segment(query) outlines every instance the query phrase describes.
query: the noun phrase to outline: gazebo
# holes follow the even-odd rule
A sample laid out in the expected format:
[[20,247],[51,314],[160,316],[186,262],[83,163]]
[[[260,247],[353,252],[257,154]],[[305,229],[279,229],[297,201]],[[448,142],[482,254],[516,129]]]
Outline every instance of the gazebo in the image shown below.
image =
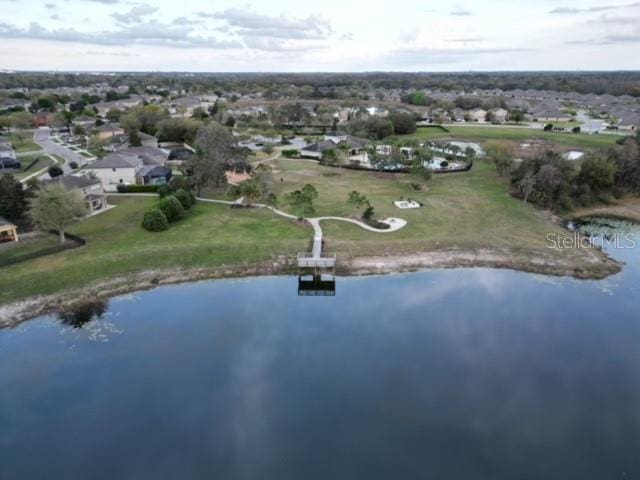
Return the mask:
[[0,217],[0,243],[11,241],[17,242],[19,240],[17,232],[17,227],[2,217]]

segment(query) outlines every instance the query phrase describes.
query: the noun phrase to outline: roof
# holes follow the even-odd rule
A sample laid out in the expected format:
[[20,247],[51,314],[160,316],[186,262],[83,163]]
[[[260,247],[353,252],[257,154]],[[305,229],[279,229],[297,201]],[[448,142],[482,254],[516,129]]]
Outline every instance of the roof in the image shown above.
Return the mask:
[[155,166],[149,165],[151,166],[146,166],[141,169],[137,172],[137,177],[144,177],[148,176],[155,177],[166,177],[171,170],[169,168],[162,166]]
[[46,184],[44,185],[59,184],[63,186],[68,189],[80,189],[89,186],[101,183],[100,180],[91,178],[83,175],[62,175],[50,180],[46,180],[42,183]]
[[90,169],[120,168],[135,168],[142,161],[135,156],[122,153],[115,153],[107,156],[101,159],[96,161],[90,165]]
[[161,149],[153,147],[146,147],[143,146],[139,147],[130,147],[119,151],[118,153],[131,156],[137,157],[141,159],[145,165],[163,165],[168,158],[168,154]]

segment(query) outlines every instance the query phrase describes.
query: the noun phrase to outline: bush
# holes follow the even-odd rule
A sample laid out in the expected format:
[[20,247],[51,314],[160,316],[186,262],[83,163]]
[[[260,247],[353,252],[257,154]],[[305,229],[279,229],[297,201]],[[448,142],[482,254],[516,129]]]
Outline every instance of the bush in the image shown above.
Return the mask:
[[174,222],[181,219],[185,216],[185,210],[179,200],[175,196],[171,195],[160,200],[158,204],[158,208],[163,212],[169,222]]
[[153,208],[144,214],[142,225],[146,230],[154,232],[164,231],[169,228],[169,223],[165,214],[158,208]]
[[186,210],[190,209],[193,204],[193,200],[190,194],[186,190],[182,189],[178,189],[175,193],[175,197],[180,203],[185,210]]
[[74,161],[72,161],[69,163],[69,167],[74,170],[78,169],[79,167],[78,163]]
[[191,190],[187,177],[181,175],[172,176],[169,182],[169,186],[173,191],[177,191],[179,189],[183,189],[187,191]]
[[172,194],[173,191],[172,191],[171,187],[167,184],[163,184],[158,187],[157,192],[158,193],[160,198],[163,198]]
[[299,150],[295,149],[285,149],[281,151],[281,155],[286,158],[298,158],[300,154]]
[[49,175],[51,178],[55,178],[62,175],[64,173],[61,167],[57,165],[52,165],[48,170]]
[[157,193],[159,186],[157,185],[141,185],[133,184],[129,185],[123,184],[118,184],[117,189],[118,193]]

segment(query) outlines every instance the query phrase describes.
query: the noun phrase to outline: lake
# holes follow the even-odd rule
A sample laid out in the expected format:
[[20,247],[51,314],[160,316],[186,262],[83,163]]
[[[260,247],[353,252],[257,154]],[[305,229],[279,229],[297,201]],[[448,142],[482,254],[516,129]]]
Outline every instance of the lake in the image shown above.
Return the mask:
[[603,281],[582,281],[491,269],[438,270],[391,276],[337,279],[336,297],[298,297],[297,278],[282,277],[200,282],[166,287],[116,298],[83,311],[43,317],[0,331],[0,479],[448,479],[640,479],[640,247],[609,249],[627,264],[620,274]]

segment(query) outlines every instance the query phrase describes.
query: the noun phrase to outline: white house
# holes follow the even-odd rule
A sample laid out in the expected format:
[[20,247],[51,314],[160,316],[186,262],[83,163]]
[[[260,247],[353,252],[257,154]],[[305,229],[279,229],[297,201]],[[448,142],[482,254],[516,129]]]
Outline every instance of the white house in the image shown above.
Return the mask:
[[90,164],[90,169],[102,183],[106,191],[116,191],[119,184],[136,184],[136,173],[143,168],[143,161],[141,158],[129,155],[124,155],[115,153],[107,156]]

